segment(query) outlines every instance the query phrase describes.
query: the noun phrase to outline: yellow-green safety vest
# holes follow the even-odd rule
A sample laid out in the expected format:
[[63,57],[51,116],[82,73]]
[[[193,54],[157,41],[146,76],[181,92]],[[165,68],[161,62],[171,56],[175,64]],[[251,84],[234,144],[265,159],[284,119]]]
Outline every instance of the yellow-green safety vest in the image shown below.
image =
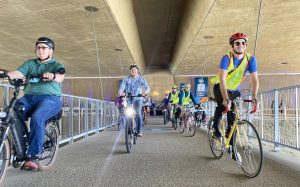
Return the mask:
[[177,91],[177,93],[176,91],[174,95],[171,91],[171,104],[175,104],[179,103],[179,98],[178,94],[179,96],[179,91]]
[[187,96],[185,96],[185,92],[183,89],[183,95],[184,93],[183,97],[182,102],[183,105],[187,105],[192,101],[190,97],[190,91]]
[[[230,59],[229,64],[227,71],[228,75],[227,76],[226,85],[226,89],[230,90],[234,90],[241,84],[245,77],[245,72],[248,64],[251,57],[251,54],[249,53],[245,53],[245,54],[242,61],[237,68],[234,68],[233,59],[233,55],[231,52],[228,54],[226,54],[229,58]],[[210,79],[210,81],[212,84],[216,84],[220,83],[220,78],[218,73],[217,76],[214,77]]]

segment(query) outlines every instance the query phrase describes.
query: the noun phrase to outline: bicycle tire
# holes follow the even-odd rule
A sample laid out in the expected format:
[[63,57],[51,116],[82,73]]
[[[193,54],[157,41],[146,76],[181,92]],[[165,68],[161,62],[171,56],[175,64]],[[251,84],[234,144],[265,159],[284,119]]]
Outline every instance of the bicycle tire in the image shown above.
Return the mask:
[[3,146],[1,151],[0,152],[0,163],[1,161],[0,168],[0,185],[6,173],[8,167],[9,161],[9,156],[10,148],[9,143],[7,138],[3,143]]
[[187,121],[189,122],[187,123],[190,123],[187,128],[188,134],[191,136],[189,137],[193,137],[194,136],[196,132],[196,127],[197,129],[195,119],[193,115],[191,114],[189,114],[188,117]]
[[175,131],[177,128],[177,123],[178,123],[176,119],[174,118],[172,118],[172,126]]
[[121,115],[119,115],[118,120],[118,124],[117,122],[118,127],[118,131],[120,131],[121,119]]
[[212,153],[214,157],[218,159],[222,158],[223,154],[222,147],[222,143],[218,140],[214,139],[213,136],[214,131],[215,131],[213,127],[213,123],[214,117],[211,117],[208,123],[208,136],[210,148]]
[[164,126],[167,122],[167,111],[165,111],[163,115],[164,121]]
[[246,120],[241,120],[243,121],[239,121],[233,141],[234,152],[236,160],[236,161],[239,166],[243,171],[245,175],[251,178],[253,178],[257,176],[260,172],[262,168],[263,160],[263,151],[261,141],[258,133],[253,124]]
[[178,131],[181,133],[185,132],[184,131],[184,123],[183,125],[184,122],[183,121],[179,121],[178,124]]
[[125,141],[127,153],[130,153],[133,146],[133,137],[134,139],[133,135],[134,137],[132,126],[132,119],[128,119],[126,122],[125,131]]
[[40,160],[38,160],[38,170],[42,171],[47,170],[53,165],[56,159],[58,153],[60,137],[59,132],[58,125],[59,121],[55,120],[56,121],[51,121],[46,124],[45,129],[45,139],[43,144],[43,148],[42,155]]

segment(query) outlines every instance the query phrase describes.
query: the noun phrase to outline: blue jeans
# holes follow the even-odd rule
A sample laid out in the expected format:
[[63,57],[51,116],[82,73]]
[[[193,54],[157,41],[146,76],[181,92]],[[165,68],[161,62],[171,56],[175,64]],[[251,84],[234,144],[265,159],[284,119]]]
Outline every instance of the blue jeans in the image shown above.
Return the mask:
[[[17,101],[24,105],[25,109],[25,119],[31,116],[30,123],[29,148],[27,152],[27,157],[36,158],[41,156],[44,141],[45,131],[45,122],[51,117],[60,112],[62,105],[61,100],[59,96],[43,95],[26,95],[21,98]],[[25,121],[24,124],[25,126]]]
[[142,122],[143,124],[142,118],[142,114],[143,100],[137,99],[136,98],[133,102],[133,106],[136,113],[135,120],[136,121],[137,133],[140,133],[142,130]]

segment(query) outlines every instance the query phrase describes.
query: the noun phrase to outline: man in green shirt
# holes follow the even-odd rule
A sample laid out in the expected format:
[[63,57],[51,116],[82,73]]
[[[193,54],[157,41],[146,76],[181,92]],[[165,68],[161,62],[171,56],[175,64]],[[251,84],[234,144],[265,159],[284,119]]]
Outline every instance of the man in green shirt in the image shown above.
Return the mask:
[[24,89],[25,95],[17,101],[25,107],[25,114],[24,118],[31,117],[30,125],[29,147],[26,154],[27,160],[21,168],[21,169],[37,171],[38,167],[37,162],[41,155],[45,132],[45,122],[51,117],[60,112],[62,104],[61,101],[61,93],[62,83],[64,79],[64,72],[56,73],[65,67],[53,58],[54,47],[55,49],[54,42],[50,38],[44,37],[40,37],[36,42],[35,50],[37,58],[35,59],[30,59],[24,62],[17,70],[8,72],[8,75],[13,79],[25,78],[34,75],[41,75],[44,79],[31,79],[28,84],[25,85]]

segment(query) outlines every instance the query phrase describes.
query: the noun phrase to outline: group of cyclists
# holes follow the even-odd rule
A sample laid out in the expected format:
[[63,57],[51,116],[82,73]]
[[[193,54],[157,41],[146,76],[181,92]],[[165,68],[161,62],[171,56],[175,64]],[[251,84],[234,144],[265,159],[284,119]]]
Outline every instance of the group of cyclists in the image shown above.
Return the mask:
[[[250,72],[250,81],[252,96],[252,106],[256,108],[257,102],[257,95],[259,84],[257,72],[257,64],[255,56],[251,55],[250,53],[246,52],[248,37],[243,33],[238,32],[230,36],[229,41],[232,51],[223,56],[220,62],[218,74],[209,80],[213,85],[213,91],[217,105],[214,115],[214,138],[218,140],[221,136],[219,129],[219,122],[224,111],[228,111],[227,115],[232,117],[228,117],[228,124],[226,132],[226,136],[230,132],[233,121],[234,112],[231,112],[234,106],[230,104],[232,100],[240,96],[240,89],[239,87],[245,78],[247,72]],[[183,90],[178,91],[176,85],[172,86],[172,91],[167,95],[163,101],[164,105],[170,105],[170,115],[171,117],[175,111],[175,117],[179,118],[183,110],[185,105],[192,103],[197,107],[200,104],[196,102],[191,90],[191,84],[187,83]],[[146,80],[138,74],[139,68],[135,63],[130,66],[130,75],[123,80],[119,90],[119,94],[120,96],[124,95],[125,91],[129,91],[137,94],[141,94],[144,96],[149,93],[150,89]],[[135,106],[137,113],[136,119],[137,123],[138,135],[142,137],[142,117],[141,112],[142,102],[140,98],[135,100]]]
[[[191,104],[192,104],[198,109],[202,110],[201,113],[201,119],[198,120],[205,120],[206,116],[205,112],[202,107],[201,103],[197,103],[197,102],[191,91],[191,85],[188,81],[182,90],[176,90],[178,89],[177,85],[172,85],[172,90],[163,101],[164,108],[168,109],[167,110],[167,115],[169,119],[175,118],[175,120],[180,119],[180,115],[184,109],[184,106]],[[195,112],[194,114],[196,118],[196,115],[199,113]]]
[[[25,95],[18,100],[24,107],[24,120],[31,116],[30,126],[29,148],[27,152],[27,160],[20,169],[36,171],[38,168],[37,161],[41,155],[44,139],[45,129],[44,125],[46,120],[60,111],[61,105],[62,83],[64,79],[64,74],[53,73],[64,66],[55,59],[53,55],[55,46],[53,40],[47,37],[40,37],[35,44],[35,53],[37,58],[26,60],[17,70],[8,72],[9,78],[16,79],[25,78],[31,75],[41,74],[45,80],[36,82],[33,80],[26,85],[24,89]],[[259,83],[257,73],[257,66],[256,57],[246,52],[248,37],[244,34],[238,32],[229,37],[229,41],[232,51],[222,57],[219,67],[219,73],[209,81],[214,85],[213,90],[217,104],[214,116],[214,128],[215,130],[214,137],[219,139],[221,135],[218,126],[223,111],[229,109],[228,115],[235,115],[229,110],[232,108],[230,100],[240,96],[239,87],[248,71],[250,75],[251,90],[253,94],[252,99],[254,108],[257,104],[257,100],[256,96],[258,91]],[[147,82],[139,73],[139,67],[136,63],[129,66],[130,71],[130,75],[124,78],[118,91],[118,96],[123,96],[130,91],[134,95],[148,96],[150,88]],[[187,83],[182,91],[177,91],[177,86],[173,85],[172,90],[168,96],[168,100],[171,105],[170,113],[176,111],[176,116],[180,116],[184,105],[192,103],[196,106],[199,105],[196,101],[191,91],[191,84]],[[142,138],[142,108],[144,104],[144,98],[136,97],[133,101],[133,105],[136,112],[137,135]],[[233,123],[232,118],[228,118],[228,127],[227,132],[230,132],[230,127]],[[175,106],[176,110],[173,110]]]

